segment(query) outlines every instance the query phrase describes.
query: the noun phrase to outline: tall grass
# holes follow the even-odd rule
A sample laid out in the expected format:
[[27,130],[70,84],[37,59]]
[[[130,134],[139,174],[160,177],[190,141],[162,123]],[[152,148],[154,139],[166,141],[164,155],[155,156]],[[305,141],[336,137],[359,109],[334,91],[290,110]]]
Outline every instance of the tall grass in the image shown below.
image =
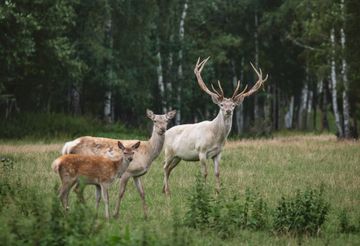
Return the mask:
[[[70,193],[70,211],[66,217],[53,188],[60,183],[58,176],[51,169],[51,163],[58,155],[58,151],[45,151],[38,154],[34,148],[26,152],[17,145],[21,152],[14,151],[0,154],[0,241],[6,245],[26,244],[31,245],[52,244],[56,242],[60,244],[113,245],[235,245],[243,244],[258,245],[295,245],[300,242],[307,245],[360,245],[359,225],[360,217],[360,165],[360,142],[339,142],[331,136],[296,136],[263,140],[230,141],[226,145],[220,167],[221,172],[222,188],[220,195],[215,194],[215,181],[211,168],[207,183],[203,185],[201,177],[197,177],[200,168],[198,163],[190,162],[181,162],[173,172],[170,181],[172,196],[167,199],[162,193],[162,154],[154,163],[148,173],[142,177],[144,187],[149,208],[149,220],[143,220],[141,200],[134,186],[129,185],[122,203],[119,221],[112,218],[108,224],[104,218],[104,206],[100,203],[99,214],[97,218],[95,213],[94,190],[91,186],[85,190],[86,206],[79,204],[74,193]],[[278,233],[274,226],[276,208],[281,205],[282,197],[298,211],[304,208],[299,217],[308,215],[308,211],[322,211],[323,205],[329,204],[329,208],[320,227],[315,226],[316,233],[304,233],[300,241],[295,233]],[[206,212],[199,213],[201,226],[190,226],[185,218],[196,218],[196,208]],[[118,185],[118,180],[110,189],[110,209],[114,208]],[[320,195],[319,187],[323,187],[323,191]],[[201,204],[197,199],[205,199]],[[289,222],[295,221],[285,216]],[[288,228],[285,222],[283,228]],[[59,234],[52,233],[59,230]]]

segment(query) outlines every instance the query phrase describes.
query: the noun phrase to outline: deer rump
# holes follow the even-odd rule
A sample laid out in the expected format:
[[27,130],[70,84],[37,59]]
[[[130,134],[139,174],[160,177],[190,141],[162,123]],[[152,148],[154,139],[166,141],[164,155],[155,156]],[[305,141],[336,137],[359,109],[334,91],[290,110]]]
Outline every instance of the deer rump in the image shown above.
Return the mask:
[[[117,147],[117,143],[119,140],[106,138],[85,136],[87,137],[81,137],[69,142],[65,143],[65,144],[62,150],[62,154],[77,154],[95,156],[101,156],[106,157],[112,159],[118,159],[122,156],[121,152],[115,151]],[[135,144],[138,140],[121,140],[125,145],[131,145]],[[139,149],[140,151],[141,145]],[[137,151],[135,154],[136,155]]]

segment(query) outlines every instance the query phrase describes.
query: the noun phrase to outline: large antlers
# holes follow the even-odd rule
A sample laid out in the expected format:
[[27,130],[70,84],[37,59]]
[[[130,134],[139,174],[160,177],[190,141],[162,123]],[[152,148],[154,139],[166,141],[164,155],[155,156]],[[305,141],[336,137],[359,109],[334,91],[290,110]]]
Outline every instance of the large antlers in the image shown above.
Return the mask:
[[238,83],[233,95],[232,98],[235,101],[239,101],[244,99],[244,98],[249,96],[256,92],[256,91],[260,89],[260,88],[268,78],[268,74],[266,75],[264,79],[263,78],[261,69],[257,70],[252,63],[250,63],[255,72],[258,76],[258,80],[254,85],[249,91],[245,92],[247,88],[247,86],[246,84],[245,88],[242,92],[238,93],[238,91],[240,87],[240,81],[238,81]]
[[[251,89],[246,92],[248,86],[246,85],[244,89],[240,92],[238,92],[240,88],[240,79],[238,82],[235,90],[231,98],[234,101],[241,101],[246,97],[250,96],[251,95],[261,88],[261,87],[268,78],[268,73],[263,79],[262,71],[261,69],[257,70],[252,63],[250,63],[255,72],[258,76],[258,80]],[[198,59],[194,69],[194,72],[197,78],[198,83],[202,90],[203,90],[208,94],[213,97],[217,98],[218,100],[222,100],[224,97],[224,93],[220,83],[220,81],[218,81],[219,91],[218,91],[214,88],[212,84],[211,85],[213,91],[210,91],[205,84],[201,76],[201,71],[202,71],[205,64],[208,60],[211,57],[209,57],[202,61],[201,62],[199,57]]]
[[217,98],[218,100],[222,100],[224,97],[224,93],[220,83],[220,81],[218,81],[218,84],[220,92],[215,89],[212,84],[211,86],[214,92],[210,91],[205,84],[201,76],[201,72],[205,64],[208,60],[211,57],[209,57],[202,61],[201,62],[199,57],[198,59],[194,69],[194,72],[197,78],[198,83],[201,89],[211,96]]

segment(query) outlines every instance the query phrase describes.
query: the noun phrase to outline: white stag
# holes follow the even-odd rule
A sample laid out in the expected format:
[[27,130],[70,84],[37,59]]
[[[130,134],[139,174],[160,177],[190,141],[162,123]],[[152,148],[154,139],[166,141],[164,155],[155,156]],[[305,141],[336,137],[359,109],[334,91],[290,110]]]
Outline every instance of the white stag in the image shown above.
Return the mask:
[[212,92],[207,88],[201,76],[201,72],[208,58],[200,62],[200,57],[195,66],[194,71],[199,85],[201,89],[211,96],[213,102],[218,105],[220,109],[216,118],[211,121],[204,121],[197,123],[180,125],[173,127],[166,132],[164,147],[165,151],[164,170],[164,182],[163,191],[166,195],[170,195],[169,182],[169,177],[171,172],[181,160],[190,161],[200,161],[202,168],[202,172],[206,181],[207,173],[206,159],[213,159],[216,179],[216,190],[220,192],[220,179],[219,164],[221,157],[221,152],[228,136],[231,130],[233,113],[235,107],[243,102],[244,98],[249,96],[259,90],[268,77],[263,78],[261,69],[257,70],[252,66],[258,76],[258,80],[250,90],[246,91],[247,85],[243,91],[239,92],[240,85],[240,81],[238,81],[236,88],[231,98],[226,98],[218,80],[219,91],[212,86]]

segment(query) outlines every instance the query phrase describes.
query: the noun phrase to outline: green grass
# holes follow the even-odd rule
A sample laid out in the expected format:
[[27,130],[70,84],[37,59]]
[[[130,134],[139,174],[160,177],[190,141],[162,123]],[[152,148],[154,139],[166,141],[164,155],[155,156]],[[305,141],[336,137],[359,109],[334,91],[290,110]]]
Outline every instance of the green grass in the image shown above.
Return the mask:
[[[99,211],[99,217],[95,223],[101,228],[98,233],[86,238],[94,244],[101,244],[106,240],[114,244],[122,240],[130,244],[140,244],[145,241],[150,244],[173,245],[176,240],[189,240],[184,242],[196,245],[294,245],[301,243],[308,245],[360,245],[360,233],[340,233],[340,214],[345,211],[353,224],[360,223],[360,142],[340,142],[330,135],[302,136],[281,137],[265,140],[229,141],[226,145],[220,167],[222,186],[222,195],[230,197],[236,194],[241,197],[245,195],[246,189],[254,190],[266,201],[270,209],[274,209],[282,196],[292,196],[299,190],[323,186],[325,199],[330,205],[329,213],[319,237],[296,237],[275,234],[271,229],[261,230],[239,230],[234,236],[223,240],[213,231],[193,229],[180,225],[188,208],[188,196],[194,186],[199,167],[198,162],[181,162],[174,170],[170,178],[171,199],[167,198],[161,193],[163,177],[162,165],[163,155],[156,159],[148,173],[142,178],[149,210],[149,220],[143,220],[141,200],[132,182],[129,182],[121,208],[119,220],[111,219],[110,223],[105,223],[104,208],[102,202]],[[11,160],[0,162],[0,180],[7,180],[15,190],[29,188],[49,209],[54,195],[54,186],[60,183],[59,177],[51,169],[51,163],[59,155],[57,150],[38,153],[32,148],[27,152],[19,143],[15,149],[6,149],[4,144],[0,144],[0,155]],[[19,209],[8,205],[6,209],[0,209],[0,233],[14,216],[20,216],[19,221],[24,217],[24,222],[19,224],[22,229],[29,222]],[[84,192],[90,217],[94,216],[94,188],[89,186]],[[110,207],[113,211],[117,195],[118,181],[110,188]],[[207,185],[214,192],[215,183],[213,175],[213,165],[209,162],[209,173]],[[75,193],[70,194],[70,208],[74,210],[76,198]],[[5,205],[12,203],[11,199],[2,201]],[[18,147],[21,153],[16,152]],[[17,214],[8,214],[12,211]]]

